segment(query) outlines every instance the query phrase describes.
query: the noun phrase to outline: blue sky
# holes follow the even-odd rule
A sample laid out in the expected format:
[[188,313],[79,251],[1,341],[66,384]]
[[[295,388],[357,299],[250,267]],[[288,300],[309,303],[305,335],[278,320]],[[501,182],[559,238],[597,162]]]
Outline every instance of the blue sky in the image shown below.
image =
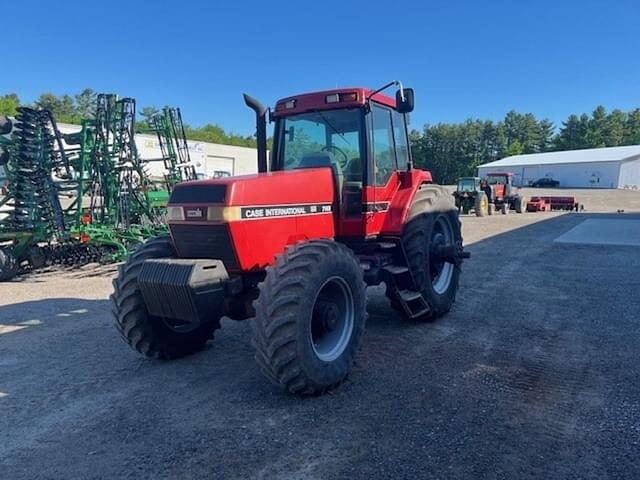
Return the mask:
[[640,108],[640,4],[639,0],[435,1],[249,1],[217,2],[193,1],[80,1],[1,2],[2,44],[5,48],[0,55],[0,93],[16,92],[24,101],[32,101],[40,92],[75,93],[85,87],[137,98],[139,106],[172,104],[181,107],[185,121],[196,126],[211,122],[241,134],[253,133],[253,115],[242,103],[241,93],[245,91],[271,105],[281,96],[339,86],[379,86],[396,77],[416,90],[416,109],[411,118],[412,128],[421,128],[424,123],[457,122],[470,117],[500,119],[511,108],[560,122],[570,113],[590,111],[598,104],[621,109]]

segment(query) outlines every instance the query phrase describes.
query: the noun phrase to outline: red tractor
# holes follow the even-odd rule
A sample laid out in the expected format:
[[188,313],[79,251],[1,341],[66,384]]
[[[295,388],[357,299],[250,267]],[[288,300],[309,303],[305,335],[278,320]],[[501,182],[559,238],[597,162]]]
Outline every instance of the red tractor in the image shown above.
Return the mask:
[[485,179],[491,189],[491,194],[490,203],[493,203],[496,211],[506,214],[511,210],[515,210],[518,214],[526,212],[527,201],[524,197],[520,195],[517,188],[512,183],[512,173],[488,173]]
[[[187,182],[175,186],[168,204],[169,235],[151,239],[133,253],[119,269],[111,299],[117,326],[125,341],[143,355],[169,360],[199,351],[219,327],[222,315],[237,320],[255,318],[254,338],[255,358],[266,376],[290,392],[303,395],[321,393],[339,384],[347,376],[363,338],[366,316],[365,286],[384,283],[392,305],[406,317],[418,320],[434,319],[448,312],[455,299],[464,252],[457,211],[448,191],[432,183],[431,173],[412,167],[405,114],[413,110],[413,91],[394,81],[380,89],[348,88],[291,96],[277,102],[273,113],[245,94],[245,101],[257,114],[258,174]],[[267,163],[266,118],[275,123],[272,155]],[[381,90],[399,84],[395,99],[382,95]]]

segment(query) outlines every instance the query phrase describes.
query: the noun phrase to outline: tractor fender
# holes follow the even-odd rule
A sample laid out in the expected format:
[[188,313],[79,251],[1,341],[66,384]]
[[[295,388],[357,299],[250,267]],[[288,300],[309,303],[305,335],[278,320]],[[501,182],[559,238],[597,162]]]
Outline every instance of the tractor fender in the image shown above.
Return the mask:
[[403,223],[407,223],[417,216],[425,213],[446,212],[456,210],[455,202],[444,186],[424,183],[420,185],[414,196],[406,217]]

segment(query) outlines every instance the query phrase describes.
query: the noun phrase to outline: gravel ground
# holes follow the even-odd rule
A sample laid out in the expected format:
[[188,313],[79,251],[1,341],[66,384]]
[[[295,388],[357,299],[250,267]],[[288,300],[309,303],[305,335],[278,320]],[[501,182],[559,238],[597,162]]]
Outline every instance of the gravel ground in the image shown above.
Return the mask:
[[205,352],[172,363],[143,359],[122,343],[112,325],[107,299],[114,267],[42,272],[0,285],[0,479],[63,478],[239,478],[292,479],[363,478],[640,478],[640,375],[639,322],[640,258],[638,247],[558,244],[552,241],[588,218],[609,218],[638,222],[640,215],[596,213],[620,209],[640,211],[640,192],[576,191],[588,213],[563,215],[554,213],[463,218],[463,230],[472,258],[465,263],[458,300],[450,314],[434,323],[417,324],[401,320],[387,304],[381,288],[369,289],[369,321],[363,349],[347,382],[327,396],[303,399],[289,397],[263,379],[253,360],[249,324],[223,320],[223,327]]

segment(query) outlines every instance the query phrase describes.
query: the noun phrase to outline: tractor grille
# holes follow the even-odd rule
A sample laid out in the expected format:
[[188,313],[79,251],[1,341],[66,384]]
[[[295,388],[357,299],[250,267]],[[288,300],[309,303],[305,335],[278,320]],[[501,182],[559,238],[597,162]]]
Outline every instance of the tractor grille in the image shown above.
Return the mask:
[[223,203],[226,195],[226,185],[213,185],[207,184],[195,185],[191,184],[189,185],[177,185],[174,189],[169,200],[169,204],[190,204],[194,203],[198,204],[217,203]]
[[228,270],[238,269],[238,262],[235,255],[228,228],[226,225],[184,225],[172,224],[170,228],[175,245],[181,258],[220,259]]

